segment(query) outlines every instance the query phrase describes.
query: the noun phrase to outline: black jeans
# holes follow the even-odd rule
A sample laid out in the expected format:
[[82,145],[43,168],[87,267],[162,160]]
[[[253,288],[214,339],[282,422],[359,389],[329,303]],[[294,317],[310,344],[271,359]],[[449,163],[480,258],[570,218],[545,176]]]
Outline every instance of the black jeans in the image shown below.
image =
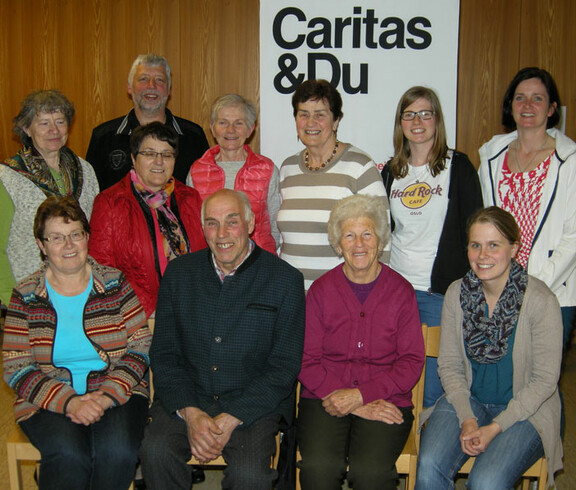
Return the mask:
[[404,446],[409,435],[414,417],[410,408],[400,408],[404,420],[402,424],[388,424],[381,422],[371,421],[352,415],[337,417],[329,415],[322,406],[322,400],[301,398],[299,404],[299,410],[297,424],[297,439],[302,458],[300,465],[300,482],[303,490],[340,490],[348,467],[347,480],[354,490],[383,489],[397,489],[396,461]]
[[133,395],[127,403],[121,406],[108,409],[99,421],[88,426],[74,423],[64,415],[45,410],[41,410],[28,419],[19,424],[32,443],[41,453],[41,463],[38,483],[40,490],[119,490],[128,489],[133,479],[138,457],[138,451],[148,415],[148,400],[142,396]]

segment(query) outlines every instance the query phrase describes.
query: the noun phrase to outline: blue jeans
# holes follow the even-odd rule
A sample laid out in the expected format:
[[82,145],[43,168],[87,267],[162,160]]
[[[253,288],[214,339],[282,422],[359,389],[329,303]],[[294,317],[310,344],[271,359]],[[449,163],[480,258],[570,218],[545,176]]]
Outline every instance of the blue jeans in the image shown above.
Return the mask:
[[[441,315],[444,296],[440,294],[419,290],[415,290],[421,323],[426,323],[430,326],[437,326],[441,324]],[[425,384],[424,399],[423,403],[424,407],[431,407],[443,393],[441,382],[437,372],[438,368],[437,358],[431,357],[426,357],[426,363]]]
[[[498,490],[511,489],[524,472],[544,454],[540,435],[527,419],[516,423],[506,431],[499,434],[494,438],[486,451],[477,457],[467,482],[467,488],[475,490]],[[458,471],[470,457],[461,451],[460,439],[461,430],[454,407],[443,397],[438,402],[422,434],[416,478],[416,490],[438,490],[454,488],[454,479]],[[507,406],[483,404],[471,397],[472,408],[480,427],[489,424]]]
[[74,423],[63,414],[42,410],[20,423],[21,428],[41,454],[39,478],[39,488],[43,490],[91,490],[128,489],[133,479],[138,458],[138,450],[143,436],[144,428],[148,415],[148,399],[134,394],[126,404],[109,409],[99,421],[88,426],[81,425]]

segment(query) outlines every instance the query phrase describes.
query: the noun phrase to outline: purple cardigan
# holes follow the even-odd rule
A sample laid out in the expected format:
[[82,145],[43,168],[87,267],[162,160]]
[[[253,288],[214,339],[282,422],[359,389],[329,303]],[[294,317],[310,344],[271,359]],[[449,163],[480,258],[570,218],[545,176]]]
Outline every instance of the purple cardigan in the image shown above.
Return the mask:
[[308,292],[306,300],[306,328],[302,368],[299,376],[302,386],[301,396],[307,398],[323,398],[338,389],[359,388],[365,404],[382,399],[401,407],[412,407],[411,390],[418,380],[424,363],[424,348],[417,305],[413,288],[403,277],[384,265],[373,289],[362,306],[359,302],[348,283],[343,271],[343,265],[339,265],[315,281]]

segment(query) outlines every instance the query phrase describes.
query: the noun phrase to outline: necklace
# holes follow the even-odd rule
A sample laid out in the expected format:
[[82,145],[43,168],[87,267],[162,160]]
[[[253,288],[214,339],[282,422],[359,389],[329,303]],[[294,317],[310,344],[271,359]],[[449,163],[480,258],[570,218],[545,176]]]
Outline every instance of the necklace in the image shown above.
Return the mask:
[[325,161],[318,167],[312,167],[309,163],[309,153],[307,149],[305,152],[304,159],[304,163],[307,169],[311,171],[318,171],[325,167],[332,161],[338,150],[339,146],[339,142],[337,139],[333,150],[329,158]]
[[515,150],[515,164],[522,174],[523,173],[530,168],[537,154],[546,146],[548,139],[548,135],[546,135],[543,144],[536,150],[535,150],[533,155],[527,164],[523,167],[521,167],[519,161],[518,157],[519,149],[519,142],[520,141],[516,140]]

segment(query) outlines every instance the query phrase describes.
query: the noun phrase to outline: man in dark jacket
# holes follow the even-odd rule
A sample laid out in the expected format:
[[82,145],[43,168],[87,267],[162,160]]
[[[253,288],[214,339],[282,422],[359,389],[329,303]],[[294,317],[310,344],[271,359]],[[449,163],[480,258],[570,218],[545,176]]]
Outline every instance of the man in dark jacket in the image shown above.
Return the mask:
[[187,175],[193,162],[202,156],[209,146],[203,130],[199,125],[191,121],[174,116],[166,107],[171,87],[171,69],[165,57],[150,54],[137,56],[128,75],[127,91],[135,107],[126,115],[101,124],[94,129],[85,159],[94,167],[101,191],[111,186],[122,179],[129,172],[131,165],[129,140],[131,132],[137,127],[155,121],[159,121],[174,128],[179,136],[179,148],[173,176],[185,184]]
[[147,428],[141,454],[143,472],[147,487],[152,490],[189,489],[191,481],[190,467],[186,464],[192,454],[202,462],[208,462],[222,455],[227,463],[223,488],[271,489],[276,475],[269,465],[275,448],[274,439],[282,420],[290,424],[293,410],[295,382],[300,369],[304,335],[305,307],[303,278],[301,273],[280,259],[256,246],[248,237],[254,227],[254,218],[247,195],[223,188],[205,200],[202,207],[202,225],[209,248],[177,258],[168,265],[159,292],[154,335],[151,351],[151,364],[154,375],[155,401],[151,409],[152,421]]

